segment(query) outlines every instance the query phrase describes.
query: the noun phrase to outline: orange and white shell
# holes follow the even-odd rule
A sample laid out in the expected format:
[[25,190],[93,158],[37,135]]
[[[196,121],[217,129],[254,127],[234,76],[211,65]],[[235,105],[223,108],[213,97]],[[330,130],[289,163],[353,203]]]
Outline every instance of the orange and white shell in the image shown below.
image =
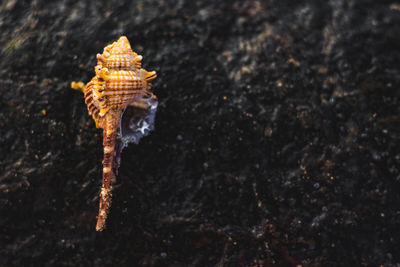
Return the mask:
[[95,75],[89,83],[85,85],[81,82],[71,82],[71,88],[82,90],[89,114],[93,117],[97,127],[103,129],[103,148],[104,152],[102,184],[100,195],[99,211],[96,230],[101,231],[105,228],[105,223],[109,209],[111,205],[112,187],[119,166],[122,149],[130,142],[138,143],[140,139],[148,134],[153,127],[158,102],[156,97],[150,90],[152,80],[157,77],[154,71],[149,72],[141,68],[142,56],[132,51],[128,38],[121,36],[118,41],[105,47],[102,54],[97,54],[97,64],[95,68]]
[[132,51],[129,41],[125,36],[121,36],[118,41],[105,47],[102,54],[97,54],[97,64],[95,67],[96,76],[87,84],[84,92],[85,102],[88,108],[89,114],[92,115],[98,127],[103,128],[102,117],[111,109],[117,109],[122,110],[128,105],[137,99],[145,95],[151,87],[150,81],[157,77],[155,71],[149,72],[141,68],[141,64],[142,56]]

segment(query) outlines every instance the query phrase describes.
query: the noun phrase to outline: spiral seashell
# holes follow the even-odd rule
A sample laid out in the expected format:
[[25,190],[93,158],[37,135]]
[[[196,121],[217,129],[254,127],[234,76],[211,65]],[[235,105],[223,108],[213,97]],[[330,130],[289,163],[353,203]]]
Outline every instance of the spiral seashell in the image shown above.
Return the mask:
[[97,64],[95,68],[95,75],[90,82],[85,85],[81,82],[71,82],[71,88],[82,90],[89,114],[93,117],[97,128],[103,128],[103,146],[104,152],[102,186],[100,193],[99,213],[97,219],[96,231],[102,231],[105,227],[106,218],[111,205],[112,187],[120,163],[121,151],[131,142],[138,143],[140,139],[148,134],[153,128],[155,116],[158,104],[157,97],[150,90],[152,80],[156,78],[156,71],[149,72],[141,68],[142,56],[132,51],[128,38],[121,36],[118,41],[105,47],[102,54],[97,54]]

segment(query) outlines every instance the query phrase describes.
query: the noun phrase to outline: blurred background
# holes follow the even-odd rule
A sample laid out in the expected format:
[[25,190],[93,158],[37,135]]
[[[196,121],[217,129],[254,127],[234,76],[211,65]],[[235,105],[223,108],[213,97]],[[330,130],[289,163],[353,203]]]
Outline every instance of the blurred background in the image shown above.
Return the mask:
[[[400,238],[398,230],[400,222],[400,92],[400,5],[397,1],[337,0],[323,1],[255,0],[233,1],[76,1],[2,0],[0,11],[0,266],[351,266],[398,266],[400,262]],[[70,89],[70,81],[89,81],[94,75],[97,54],[122,35],[127,36],[134,50],[143,56],[143,68],[158,71],[153,90],[160,100],[154,131],[138,145],[130,145],[123,153],[106,230],[100,233],[95,231],[102,166],[102,135],[89,115],[81,93]]]

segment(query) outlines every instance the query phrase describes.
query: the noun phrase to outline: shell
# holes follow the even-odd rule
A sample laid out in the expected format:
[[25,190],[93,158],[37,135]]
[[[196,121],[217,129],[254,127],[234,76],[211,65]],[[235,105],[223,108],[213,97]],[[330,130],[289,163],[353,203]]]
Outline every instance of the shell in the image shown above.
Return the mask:
[[101,231],[105,228],[105,224],[111,204],[112,186],[119,167],[122,151],[130,142],[137,143],[153,129],[154,121],[158,104],[157,97],[150,90],[152,80],[156,78],[156,71],[149,72],[141,68],[142,56],[132,51],[128,38],[121,36],[118,41],[105,47],[102,54],[97,54],[97,64],[95,68],[95,75],[90,82],[85,85],[81,82],[71,82],[71,88],[82,90],[89,114],[93,117],[97,128],[103,128],[103,146],[104,152],[102,186],[100,193],[99,213],[97,219],[96,231]]

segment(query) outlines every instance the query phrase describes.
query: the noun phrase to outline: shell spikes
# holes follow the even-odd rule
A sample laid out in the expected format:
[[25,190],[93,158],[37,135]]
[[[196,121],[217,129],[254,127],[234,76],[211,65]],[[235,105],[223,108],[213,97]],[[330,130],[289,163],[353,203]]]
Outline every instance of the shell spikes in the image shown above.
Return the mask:
[[153,128],[158,103],[157,98],[150,90],[152,80],[156,78],[156,71],[149,72],[141,68],[142,57],[133,51],[127,38],[123,35],[119,40],[105,47],[102,54],[97,54],[97,64],[95,68],[95,75],[90,82],[85,85],[81,82],[71,82],[71,88],[78,89],[83,92],[89,115],[93,117],[97,128],[103,128],[103,147],[104,153],[102,183],[96,229],[98,231],[104,230],[107,217],[111,205],[112,193],[112,185],[115,181],[119,165],[122,150],[130,142],[138,143],[141,138],[149,133]]

